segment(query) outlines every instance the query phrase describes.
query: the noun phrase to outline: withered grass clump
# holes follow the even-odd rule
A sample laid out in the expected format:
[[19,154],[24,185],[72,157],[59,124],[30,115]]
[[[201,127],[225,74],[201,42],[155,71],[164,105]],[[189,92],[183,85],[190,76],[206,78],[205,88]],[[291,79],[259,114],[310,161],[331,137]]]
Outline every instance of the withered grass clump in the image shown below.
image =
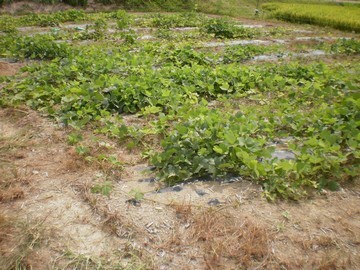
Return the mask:
[[24,157],[21,152],[21,148],[25,147],[23,135],[19,134],[19,135],[8,137],[0,137],[0,198],[0,202],[7,202],[15,200],[24,198],[23,184],[28,184],[28,179],[23,175],[19,171],[17,167],[14,163],[14,159],[20,159]]
[[236,265],[244,267],[253,267],[262,264],[268,259],[269,255],[268,235],[266,230],[247,218],[241,220],[237,220],[232,216],[225,212],[221,212],[210,209],[202,211],[193,216],[192,234],[193,240],[202,243],[206,252],[205,259],[208,268],[213,269],[219,269],[223,266],[224,260],[228,260],[233,261]]
[[131,238],[138,230],[135,224],[127,217],[118,211],[111,210],[109,206],[106,201],[96,194],[91,193],[91,183],[79,183],[74,185],[77,191],[84,201],[89,204],[95,214],[101,216],[102,220],[103,229],[119,237],[124,238]]
[[193,213],[192,209],[192,205],[188,204],[172,204],[171,206],[175,211],[176,217],[182,221],[184,222],[188,222],[192,217]]
[[42,230],[41,228],[42,222],[34,222],[22,221],[0,214],[0,269],[30,269],[27,260],[35,248],[39,246],[43,238]]

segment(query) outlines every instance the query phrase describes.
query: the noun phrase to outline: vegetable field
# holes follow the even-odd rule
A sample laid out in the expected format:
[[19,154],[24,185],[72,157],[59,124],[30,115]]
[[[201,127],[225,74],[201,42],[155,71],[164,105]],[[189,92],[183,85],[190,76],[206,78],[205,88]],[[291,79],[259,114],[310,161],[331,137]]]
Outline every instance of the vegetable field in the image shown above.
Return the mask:
[[[50,59],[29,66],[24,69],[30,76],[8,83],[3,91],[2,104],[14,106],[24,104],[47,114],[66,126],[72,126],[75,131],[89,125],[98,133],[102,133],[124,143],[143,149],[151,165],[155,166],[159,180],[171,184],[205,178],[215,179],[234,174],[262,184],[268,199],[283,198],[298,199],[305,196],[307,188],[320,189],[327,188],[335,190],[343,183],[359,175],[359,64],[345,62],[325,64],[320,61],[305,63],[301,60],[258,64],[242,64],[257,55],[274,52],[279,53],[284,45],[265,46],[261,45],[229,46],[218,51],[206,48],[212,39],[256,39],[266,38],[267,43],[272,34],[262,29],[247,28],[225,19],[210,19],[195,13],[172,15],[154,15],[136,18],[122,11],[114,13],[90,15],[96,18],[94,24],[74,30],[70,28],[50,28],[51,32],[26,36],[19,34],[15,28],[3,37],[3,54],[18,59]],[[335,39],[330,45],[322,44],[329,53],[359,54],[360,42],[354,39]],[[44,17],[48,25],[55,26],[65,20],[86,20],[86,15],[80,12],[70,11]],[[14,20],[14,24],[45,25],[39,17],[27,17]],[[144,122],[141,126],[126,125],[122,116],[133,113]],[[151,41],[143,41],[140,31],[145,27],[151,27]],[[279,158],[276,153],[284,150],[290,153],[291,158]],[[153,145],[152,137],[160,141],[159,145]],[[281,150],[278,145],[283,142],[285,149]],[[11,24],[6,17],[4,23]],[[187,31],[175,30],[182,27]]]

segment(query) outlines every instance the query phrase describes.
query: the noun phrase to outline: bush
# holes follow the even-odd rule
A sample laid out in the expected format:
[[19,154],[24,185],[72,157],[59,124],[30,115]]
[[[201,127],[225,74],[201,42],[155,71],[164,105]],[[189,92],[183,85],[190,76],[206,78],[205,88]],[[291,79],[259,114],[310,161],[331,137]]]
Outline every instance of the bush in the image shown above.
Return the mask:
[[229,38],[250,38],[254,37],[257,33],[257,30],[248,28],[241,27],[234,25],[234,23],[226,19],[220,18],[215,18],[217,19],[213,19],[209,20],[204,26],[202,30],[208,34],[212,34],[217,38],[222,38],[220,39]]
[[67,44],[61,43],[56,43],[53,38],[48,36],[42,35],[37,35],[32,37],[22,37],[17,39],[15,47],[16,48],[14,53],[21,57],[33,59],[48,59],[61,58],[65,57],[69,55],[70,49]]
[[118,29],[122,30],[128,27],[131,21],[129,14],[126,11],[122,10],[118,10],[118,11],[111,16],[111,17],[116,19],[117,27]]

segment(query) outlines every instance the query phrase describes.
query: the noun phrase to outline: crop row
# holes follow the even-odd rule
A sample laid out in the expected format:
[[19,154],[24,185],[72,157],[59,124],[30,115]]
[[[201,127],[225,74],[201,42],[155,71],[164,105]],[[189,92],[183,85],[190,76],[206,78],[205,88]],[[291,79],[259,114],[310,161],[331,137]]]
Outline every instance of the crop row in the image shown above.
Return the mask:
[[61,11],[49,14],[37,14],[33,13],[26,15],[14,17],[15,16],[4,15],[0,16],[0,31],[8,32],[13,30],[17,27],[31,26],[50,27],[58,26],[63,23],[68,22],[75,22],[94,21],[98,19],[107,20],[111,20],[119,24],[123,24],[123,26],[136,25],[144,27],[171,28],[170,27],[200,26],[209,19],[201,14],[193,12],[186,12],[178,14],[164,14],[156,13],[138,18],[134,15],[128,13],[123,10],[118,10],[113,12],[103,13],[86,13],[81,10],[73,10],[71,9],[66,11]]

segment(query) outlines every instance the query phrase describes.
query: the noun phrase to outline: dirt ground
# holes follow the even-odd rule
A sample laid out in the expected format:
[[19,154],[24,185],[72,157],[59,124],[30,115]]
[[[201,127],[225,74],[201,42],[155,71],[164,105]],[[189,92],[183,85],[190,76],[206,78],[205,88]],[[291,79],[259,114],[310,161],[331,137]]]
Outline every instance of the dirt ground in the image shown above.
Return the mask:
[[[158,189],[157,184],[151,181],[151,172],[146,171],[146,165],[135,153],[131,153],[105,138],[86,138],[89,142],[98,145],[97,151],[105,145],[112,155],[116,155],[123,165],[122,170],[87,162],[76,154],[74,147],[67,142],[68,131],[27,108],[13,109],[0,109],[0,170],[1,175],[0,210],[0,269],[13,269],[17,265],[34,269],[99,269],[144,269],[360,269],[360,191],[358,183],[336,192],[325,192],[313,195],[310,199],[299,202],[285,202],[269,203],[261,195],[261,187],[243,180],[234,183],[200,182],[182,186],[177,189]],[[113,187],[108,197],[93,191],[94,186],[109,181]],[[142,193],[143,197],[136,201],[134,193]]]

